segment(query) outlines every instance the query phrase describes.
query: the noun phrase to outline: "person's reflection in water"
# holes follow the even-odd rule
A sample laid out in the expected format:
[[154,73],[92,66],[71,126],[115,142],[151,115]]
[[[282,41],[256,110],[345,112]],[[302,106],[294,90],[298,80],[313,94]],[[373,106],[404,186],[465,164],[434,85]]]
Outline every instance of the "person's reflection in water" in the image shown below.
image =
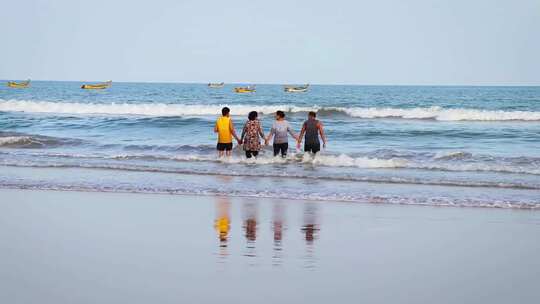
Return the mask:
[[256,257],[256,251],[255,253],[256,248],[257,226],[257,209],[258,207],[256,203],[244,203],[243,208],[244,220],[244,224],[243,226],[247,243],[246,246],[246,252],[244,255],[248,257]]
[[315,268],[316,259],[314,255],[314,242],[318,237],[320,229],[318,222],[318,205],[315,203],[304,203],[304,222],[301,230],[305,237],[306,245],[305,268]]
[[275,203],[273,210],[273,218],[272,227],[273,233],[274,247],[273,248],[274,252],[272,260],[272,264],[275,266],[280,266],[282,263],[282,243],[284,227],[284,205],[280,203]]
[[218,233],[219,243],[220,250],[219,255],[224,258],[228,255],[227,247],[227,243],[230,229],[230,202],[228,197],[218,197],[216,201],[216,218],[214,222],[214,227]]

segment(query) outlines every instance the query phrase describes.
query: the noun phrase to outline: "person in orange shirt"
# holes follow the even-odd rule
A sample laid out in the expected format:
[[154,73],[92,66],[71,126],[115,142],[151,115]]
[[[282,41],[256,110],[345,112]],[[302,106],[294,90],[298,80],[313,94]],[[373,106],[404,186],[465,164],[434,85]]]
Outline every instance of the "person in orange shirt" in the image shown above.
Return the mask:
[[242,144],[241,140],[237,135],[235,131],[233,123],[230,117],[230,110],[227,106],[222,109],[222,116],[217,119],[214,129],[214,133],[218,133],[218,142],[217,144],[218,156],[221,157],[226,153],[227,156],[231,156],[233,144],[232,143],[232,136],[237,140],[238,144]]

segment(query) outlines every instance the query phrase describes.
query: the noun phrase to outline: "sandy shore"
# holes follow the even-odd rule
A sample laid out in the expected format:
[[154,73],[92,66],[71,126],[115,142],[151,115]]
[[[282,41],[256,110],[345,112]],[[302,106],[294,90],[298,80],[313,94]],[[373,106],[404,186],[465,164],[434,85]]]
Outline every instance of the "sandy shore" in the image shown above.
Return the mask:
[[540,213],[536,211],[465,208],[448,208],[235,198],[137,194],[0,190],[0,303],[216,303],[308,303],[539,303],[538,290],[540,266]]

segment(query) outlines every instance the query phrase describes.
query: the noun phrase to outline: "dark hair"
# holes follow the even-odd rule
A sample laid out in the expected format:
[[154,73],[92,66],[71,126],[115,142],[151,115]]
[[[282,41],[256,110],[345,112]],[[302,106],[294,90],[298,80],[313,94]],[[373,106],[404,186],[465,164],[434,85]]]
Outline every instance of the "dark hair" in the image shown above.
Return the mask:
[[311,110],[308,114],[308,116],[315,118],[316,116],[316,112],[312,111]]
[[281,118],[284,118],[285,117],[285,113],[283,111],[279,110],[277,112],[276,110],[276,115]]
[[248,119],[250,120],[254,120],[256,119],[258,115],[257,111],[251,111],[248,115]]
[[228,114],[229,114],[230,110],[228,107],[223,107],[221,113],[222,111],[222,115],[225,116]]

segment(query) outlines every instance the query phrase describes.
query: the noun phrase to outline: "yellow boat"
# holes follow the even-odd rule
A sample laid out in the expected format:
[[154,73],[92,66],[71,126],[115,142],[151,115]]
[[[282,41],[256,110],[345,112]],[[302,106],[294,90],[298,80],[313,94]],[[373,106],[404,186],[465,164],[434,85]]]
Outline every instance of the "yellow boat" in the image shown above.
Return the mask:
[[248,93],[255,92],[255,86],[250,86],[246,87],[238,87],[234,88],[234,91],[237,93]]
[[81,87],[81,89],[105,89],[111,87],[112,83],[112,81],[107,81],[107,82],[95,84],[83,84]]
[[30,84],[30,80],[28,80],[23,82],[19,82],[9,81],[7,84],[7,86],[13,88],[28,88]]

